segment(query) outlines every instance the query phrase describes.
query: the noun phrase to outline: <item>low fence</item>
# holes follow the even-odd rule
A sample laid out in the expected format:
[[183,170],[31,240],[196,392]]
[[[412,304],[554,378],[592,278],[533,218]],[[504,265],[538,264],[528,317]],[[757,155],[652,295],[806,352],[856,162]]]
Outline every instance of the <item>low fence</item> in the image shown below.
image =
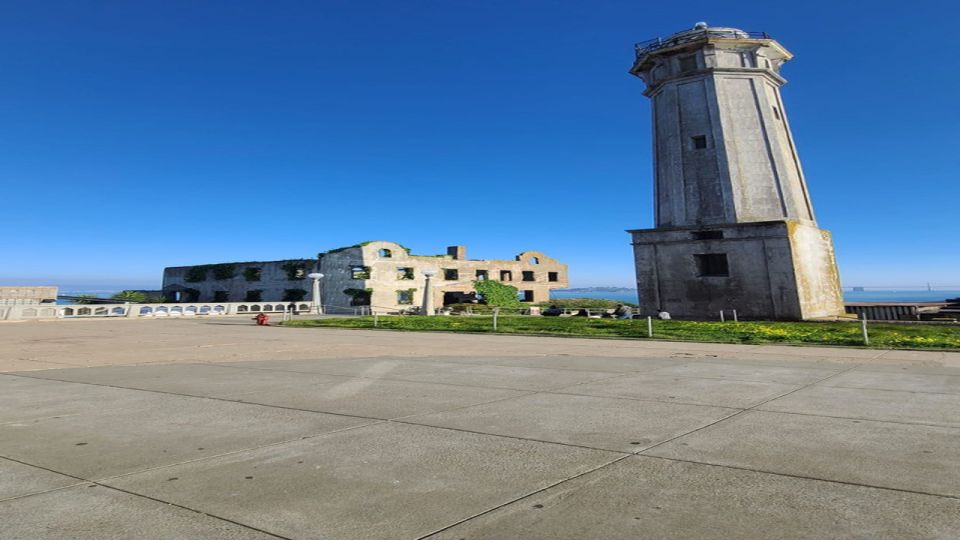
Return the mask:
[[[247,315],[259,313],[282,313],[290,310],[291,302],[227,302],[223,303],[204,303],[96,304],[59,305],[47,304],[0,305],[0,320],[30,320],[92,318],[147,318],[228,316]],[[313,302],[294,302],[294,312],[309,313],[315,308]]]

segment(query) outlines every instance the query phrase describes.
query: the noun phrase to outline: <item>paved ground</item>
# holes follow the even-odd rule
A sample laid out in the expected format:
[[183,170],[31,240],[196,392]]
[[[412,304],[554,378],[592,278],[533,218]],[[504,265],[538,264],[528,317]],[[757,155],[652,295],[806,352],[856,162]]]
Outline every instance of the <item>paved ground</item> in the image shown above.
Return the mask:
[[70,321],[0,325],[0,538],[661,538],[777,537],[957,538],[960,533],[960,355],[851,349],[728,346],[647,342],[253,327],[247,320],[171,321]]

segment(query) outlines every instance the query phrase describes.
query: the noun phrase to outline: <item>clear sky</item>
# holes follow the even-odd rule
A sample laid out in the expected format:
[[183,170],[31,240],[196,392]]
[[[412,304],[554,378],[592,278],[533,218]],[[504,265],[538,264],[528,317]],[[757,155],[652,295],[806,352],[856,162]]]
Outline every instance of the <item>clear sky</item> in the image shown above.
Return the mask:
[[464,244],[473,258],[505,258],[535,248],[570,264],[572,286],[633,285],[632,254],[626,229],[652,226],[650,112],[641,81],[628,75],[635,42],[689,28],[697,21],[770,33],[797,56],[782,72],[791,82],[782,90],[821,226],[833,231],[844,285],[949,284],[960,283],[960,105],[960,68],[955,37],[960,10],[954,2],[825,2],[764,2],[508,1],[99,1],[4,1],[0,13],[0,224],[0,284],[159,286],[163,266],[232,261],[310,257],[323,250],[373,239],[392,239],[425,254],[441,253],[447,245]]

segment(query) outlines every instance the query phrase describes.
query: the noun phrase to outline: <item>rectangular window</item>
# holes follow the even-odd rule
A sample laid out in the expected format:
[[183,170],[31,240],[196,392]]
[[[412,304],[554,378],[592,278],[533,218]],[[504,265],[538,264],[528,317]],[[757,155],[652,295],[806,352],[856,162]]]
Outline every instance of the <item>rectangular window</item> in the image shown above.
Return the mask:
[[697,240],[704,240],[723,239],[724,237],[723,231],[708,230],[706,231],[696,231],[691,233],[692,239]]
[[772,107],[774,115],[777,120],[781,120],[781,116],[779,111],[777,107],[773,106],[775,107]]
[[477,270],[475,276],[476,274],[476,280],[479,281],[486,281],[488,278],[488,270]]
[[409,305],[413,304],[414,289],[410,289],[406,290],[401,290],[397,291],[397,304],[405,305]]
[[414,269],[411,267],[397,267],[397,280],[413,280],[415,276],[414,275]]
[[215,302],[227,302],[229,298],[229,294],[228,291],[214,291],[213,300]]
[[443,269],[444,279],[450,281],[454,281],[459,279],[459,274],[457,269]]
[[729,268],[726,254],[700,254],[694,255],[696,262],[699,276],[704,277],[724,277],[729,276]]
[[518,292],[518,299],[522,302],[534,302],[534,291],[530,290],[522,290]]
[[262,294],[263,290],[247,290],[245,296],[244,301],[249,302],[258,302],[262,301]]
[[698,65],[696,55],[688,55],[690,56],[679,57],[679,68],[681,73],[696,71],[698,69]]
[[559,280],[559,273],[557,272],[548,272],[548,281],[551,282],[558,282]]
[[351,279],[370,279],[370,267],[362,266],[351,266]]
[[707,149],[707,140],[705,135],[697,135],[691,137],[692,145],[694,149]]
[[501,270],[500,273],[500,281],[512,281],[512,272],[508,270]]
[[522,281],[529,282],[535,281],[535,276],[533,271],[522,271]]

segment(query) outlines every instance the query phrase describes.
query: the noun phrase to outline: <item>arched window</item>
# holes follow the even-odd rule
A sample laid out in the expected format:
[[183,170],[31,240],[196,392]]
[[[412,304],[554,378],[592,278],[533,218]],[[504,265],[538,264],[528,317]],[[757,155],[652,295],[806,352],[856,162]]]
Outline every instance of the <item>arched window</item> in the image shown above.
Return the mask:
[[378,253],[381,258],[390,258],[392,257],[392,253],[391,249],[381,248]]

